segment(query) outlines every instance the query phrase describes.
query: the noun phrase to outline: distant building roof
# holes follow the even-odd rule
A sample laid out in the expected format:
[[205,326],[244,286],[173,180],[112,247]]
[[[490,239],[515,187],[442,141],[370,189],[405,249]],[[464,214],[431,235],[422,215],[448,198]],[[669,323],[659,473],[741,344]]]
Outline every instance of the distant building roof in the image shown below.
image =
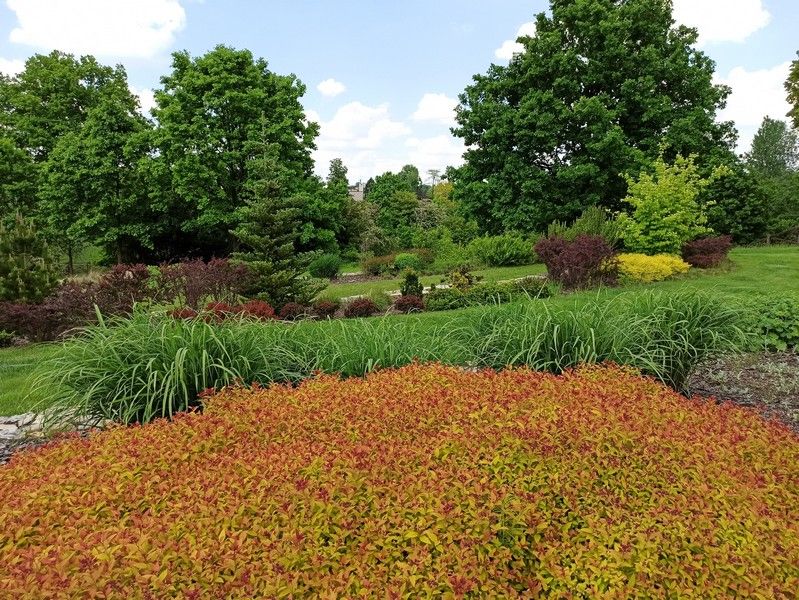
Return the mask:
[[359,202],[364,200],[364,185],[359,181],[356,185],[348,187],[349,193],[352,199]]

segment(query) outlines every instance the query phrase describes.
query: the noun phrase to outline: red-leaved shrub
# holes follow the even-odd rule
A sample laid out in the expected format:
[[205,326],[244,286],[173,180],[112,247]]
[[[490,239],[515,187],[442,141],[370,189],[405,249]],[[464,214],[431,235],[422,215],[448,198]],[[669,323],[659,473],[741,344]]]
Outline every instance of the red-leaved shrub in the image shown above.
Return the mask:
[[682,256],[684,260],[694,267],[704,269],[718,266],[726,260],[729,252],[732,247],[732,238],[728,235],[702,238],[686,243],[683,247],[682,252]]
[[338,301],[327,299],[323,299],[315,302],[313,308],[314,313],[318,318],[323,319],[333,318],[341,305]]
[[101,277],[95,296],[94,302],[104,315],[114,315],[129,314],[132,310],[135,303],[143,302],[154,298],[156,291],[155,282],[151,280],[151,274],[149,268],[142,264],[120,264],[113,267]]
[[184,307],[177,309],[173,310],[168,313],[173,318],[181,320],[190,320],[194,319],[198,316],[198,312],[192,308],[188,307]]
[[268,303],[262,300],[251,300],[236,307],[236,312],[249,317],[260,319],[265,321],[275,319],[275,312],[272,306]]
[[161,301],[170,302],[177,300],[192,308],[198,308],[203,301],[210,300],[222,301],[232,303],[249,287],[251,279],[250,271],[245,264],[233,262],[227,259],[213,259],[206,263],[201,258],[178,263],[161,265],[158,278],[158,296]]
[[379,307],[369,298],[356,298],[347,303],[344,309],[344,316],[348,318],[368,317],[374,315],[380,311]]
[[562,285],[564,289],[578,289],[601,285],[615,285],[618,279],[618,265],[613,247],[602,237],[595,235],[579,235],[572,241],[568,241],[561,237],[555,236],[542,239],[535,245],[535,252],[547,268],[550,278]]
[[415,295],[408,295],[406,296],[400,296],[396,298],[393,305],[395,310],[402,313],[422,312],[425,307],[423,299],[419,296]]
[[202,313],[206,321],[213,321],[220,322],[237,312],[235,307],[225,302],[210,302],[206,304]]
[[309,317],[311,312],[309,308],[301,304],[293,302],[289,302],[282,307],[279,314],[281,320],[288,321],[295,321],[304,319]]

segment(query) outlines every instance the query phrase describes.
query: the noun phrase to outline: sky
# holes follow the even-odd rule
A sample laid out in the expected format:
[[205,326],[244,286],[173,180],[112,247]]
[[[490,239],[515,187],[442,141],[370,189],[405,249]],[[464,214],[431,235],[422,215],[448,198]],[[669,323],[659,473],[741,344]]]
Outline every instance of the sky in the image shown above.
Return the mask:
[[[171,52],[185,49],[197,56],[219,44],[248,49],[267,60],[275,73],[295,73],[308,88],[302,101],[308,117],[322,125],[314,155],[317,173],[326,175],[330,159],[342,157],[352,183],[412,163],[422,171],[460,164],[464,146],[450,134],[457,98],[476,73],[484,73],[491,63],[505,64],[519,47],[515,41],[519,34],[534,34],[533,17],[548,7],[548,0],[239,0],[0,0],[0,71],[12,74],[21,70],[27,56],[56,49],[77,54],[93,54],[106,64],[123,64],[145,111],[152,106],[152,89],[159,86],[159,78],[170,70]],[[735,121],[740,133],[739,151],[746,151],[763,117],[783,118],[789,109],[782,86],[799,46],[794,33],[799,22],[799,0],[674,0],[676,20],[699,28],[699,46],[717,62],[716,80],[731,86],[734,92],[720,118]]]

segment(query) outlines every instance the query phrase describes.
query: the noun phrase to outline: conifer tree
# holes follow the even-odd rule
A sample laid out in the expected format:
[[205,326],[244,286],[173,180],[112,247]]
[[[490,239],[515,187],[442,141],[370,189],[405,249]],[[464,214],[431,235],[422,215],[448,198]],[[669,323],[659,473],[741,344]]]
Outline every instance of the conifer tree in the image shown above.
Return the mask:
[[35,228],[32,222],[17,214],[14,226],[7,228],[0,224],[0,301],[38,302],[51,293],[57,283],[57,271],[46,242]]

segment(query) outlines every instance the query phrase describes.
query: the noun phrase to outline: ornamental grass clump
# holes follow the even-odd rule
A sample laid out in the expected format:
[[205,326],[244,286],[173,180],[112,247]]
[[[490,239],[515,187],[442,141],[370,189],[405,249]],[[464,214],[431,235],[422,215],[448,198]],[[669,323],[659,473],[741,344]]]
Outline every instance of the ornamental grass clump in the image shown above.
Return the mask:
[[723,598],[740,597],[790,598],[799,590],[799,438],[784,426],[764,419],[751,409],[683,396],[621,367],[588,367],[556,376],[526,369],[472,372],[440,365],[414,365],[345,381],[324,375],[296,387],[230,388],[206,400],[207,410],[132,428],[118,428],[19,454],[0,470],[0,596],[11,598],[353,598],[674,597]]

